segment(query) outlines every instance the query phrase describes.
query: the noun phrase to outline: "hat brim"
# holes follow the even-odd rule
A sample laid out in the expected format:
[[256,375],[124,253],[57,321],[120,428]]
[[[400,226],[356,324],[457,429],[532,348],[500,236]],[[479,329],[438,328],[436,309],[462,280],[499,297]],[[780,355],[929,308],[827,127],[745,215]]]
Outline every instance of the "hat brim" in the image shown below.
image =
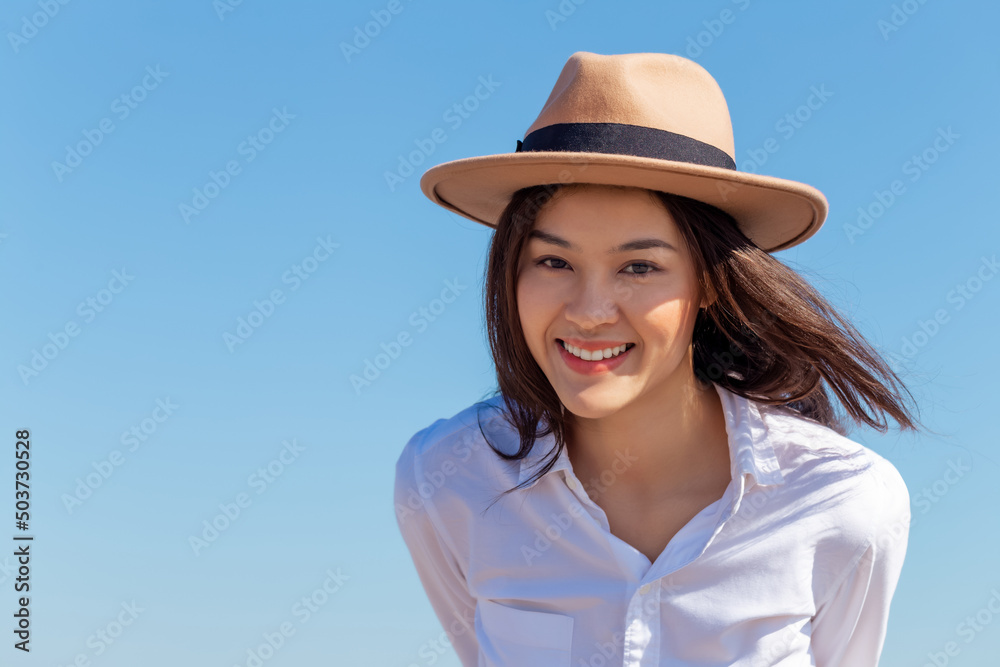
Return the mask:
[[527,186],[557,183],[585,183],[635,186],[677,194],[710,204],[732,215],[746,236],[767,252],[783,250],[803,242],[819,230],[827,216],[828,202],[819,190],[806,184],[781,178],[683,162],[625,155],[597,153],[538,151],[521,152],[466,158],[440,164],[427,170],[420,179],[421,190],[431,201],[474,221],[495,228],[500,215],[516,191]]

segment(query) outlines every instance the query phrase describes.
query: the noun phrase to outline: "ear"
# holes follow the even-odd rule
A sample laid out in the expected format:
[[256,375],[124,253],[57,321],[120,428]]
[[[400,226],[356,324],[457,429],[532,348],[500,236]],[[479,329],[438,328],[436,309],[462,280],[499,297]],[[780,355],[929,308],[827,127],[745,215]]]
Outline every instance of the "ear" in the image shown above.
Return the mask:
[[713,304],[717,299],[717,295],[711,284],[706,281],[704,284],[702,291],[702,298],[700,304],[700,308],[704,309]]

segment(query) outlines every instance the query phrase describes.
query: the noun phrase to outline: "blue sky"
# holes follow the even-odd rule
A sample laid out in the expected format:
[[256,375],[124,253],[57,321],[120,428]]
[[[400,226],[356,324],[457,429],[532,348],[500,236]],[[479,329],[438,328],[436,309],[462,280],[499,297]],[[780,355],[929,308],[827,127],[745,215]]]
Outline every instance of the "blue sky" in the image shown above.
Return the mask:
[[[914,522],[882,660],[887,667],[924,664],[949,649],[949,665],[980,665],[1000,652],[1000,621],[987,605],[1000,599],[996,428],[1000,280],[993,266],[1000,244],[995,208],[997,78],[996,4],[940,1],[807,3],[514,2],[111,2],[10,1],[0,11],[0,141],[0,259],[2,307],[0,397],[6,475],[14,475],[14,432],[31,429],[31,655],[3,646],[3,664],[70,665],[81,656],[95,665],[244,665],[269,634],[288,632],[268,664],[458,665],[453,652],[431,648],[440,631],[397,530],[391,502],[395,458],[413,432],[484,397],[495,383],[482,323],[481,287],[489,229],[433,205],[418,190],[419,175],[430,165],[462,157],[514,151],[572,52],[669,52],[692,57],[714,74],[730,104],[739,167],[811,183],[828,196],[831,216],[812,240],[776,255],[808,277],[904,374],[934,435],[915,438],[858,429],[851,435],[893,461],[910,486]],[[411,341],[370,384],[356,388],[350,380],[402,333]],[[0,559],[0,608],[12,626],[14,561]],[[403,162],[432,136],[445,138],[409,172]],[[474,111],[455,111],[484,79],[493,83]],[[422,314],[446,288],[457,296],[443,312]],[[800,111],[815,89],[826,93],[818,108]]]

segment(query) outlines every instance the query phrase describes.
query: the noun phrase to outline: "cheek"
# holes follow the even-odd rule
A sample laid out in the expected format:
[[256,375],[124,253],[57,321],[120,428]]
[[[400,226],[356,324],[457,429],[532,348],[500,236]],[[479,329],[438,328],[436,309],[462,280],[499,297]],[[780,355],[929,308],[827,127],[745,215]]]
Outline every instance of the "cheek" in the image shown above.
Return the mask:
[[663,345],[686,347],[690,339],[698,309],[698,302],[686,298],[657,299],[642,307],[639,303],[635,315],[635,327],[642,327],[643,337],[658,341]]
[[534,347],[536,339],[544,333],[546,304],[546,294],[537,288],[529,278],[522,278],[518,283],[516,290],[516,295],[521,326],[529,346]]

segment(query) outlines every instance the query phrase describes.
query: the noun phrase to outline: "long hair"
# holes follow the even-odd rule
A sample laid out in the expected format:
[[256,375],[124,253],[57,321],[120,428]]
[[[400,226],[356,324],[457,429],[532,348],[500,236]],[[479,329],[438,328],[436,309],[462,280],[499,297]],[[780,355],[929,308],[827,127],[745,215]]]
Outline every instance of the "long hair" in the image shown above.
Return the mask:
[[[646,190],[671,214],[691,255],[702,291],[715,299],[697,315],[692,336],[693,366],[696,378],[705,383],[713,382],[736,394],[761,403],[784,406],[845,436],[844,419],[836,412],[827,389],[831,390],[852,421],[886,432],[888,415],[905,430],[917,430],[918,423],[906,406],[903,395],[914,399],[897,375],[847,319],[797,273],[747,238],[731,215],[713,206],[680,195]],[[497,375],[497,391],[503,398],[508,420],[521,437],[517,453],[502,452],[486,439],[498,456],[509,461],[527,457],[536,439],[554,433],[556,445],[548,462],[530,478],[502,495],[529,484],[551,468],[565,444],[566,423],[560,399],[530,352],[521,327],[516,295],[518,260],[540,210],[562,189],[588,185],[576,183],[532,186],[516,191],[500,217],[490,245],[484,292],[486,326]]]

